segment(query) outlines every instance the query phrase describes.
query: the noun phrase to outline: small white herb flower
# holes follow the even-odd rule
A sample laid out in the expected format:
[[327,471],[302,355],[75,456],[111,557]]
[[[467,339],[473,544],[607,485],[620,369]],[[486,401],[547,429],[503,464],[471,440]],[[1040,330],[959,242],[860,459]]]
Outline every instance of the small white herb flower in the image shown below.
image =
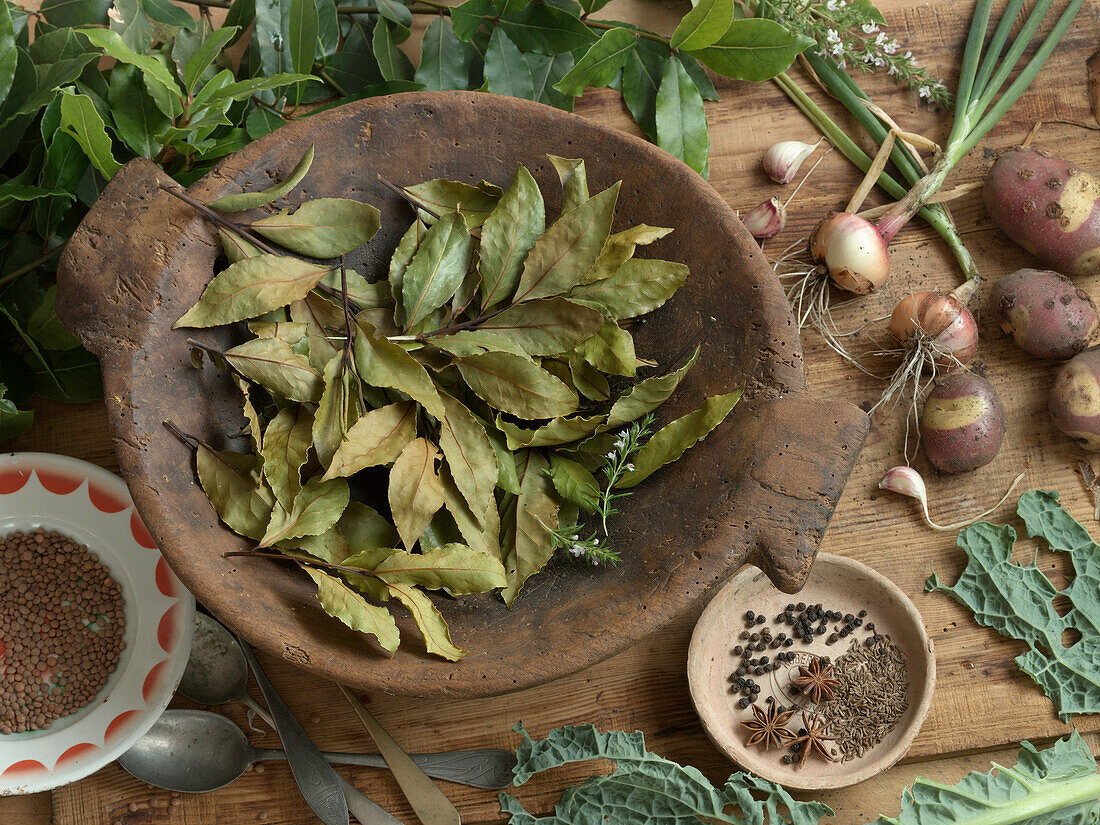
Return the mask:
[[582,546],[578,544],[574,544],[568,548],[568,552],[569,552],[575,557],[580,557],[585,555],[585,550]]
[[875,39],[875,45],[881,48],[887,40],[888,36],[885,32],[879,31]]
[[862,31],[866,34],[870,35],[879,32],[879,26],[873,23],[866,23],[861,26]]
[[884,67],[886,64],[886,60],[881,57],[874,57],[873,62],[876,67]]
[[926,99],[931,99],[932,93],[930,86],[921,86],[918,91],[921,98]]
[[608,453],[604,456],[608,459],[614,460],[616,457],[616,451],[612,451]]
[[624,468],[626,472],[633,472],[635,468],[633,467],[635,466],[631,463],[627,463]]
[[841,44],[841,39],[839,34],[836,29],[828,29],[826,37],[827,42],[833,44]]
[[896,53],[900,46],[896,39],[892,39],[882,44],[882,51],[888,55],[892,55]]

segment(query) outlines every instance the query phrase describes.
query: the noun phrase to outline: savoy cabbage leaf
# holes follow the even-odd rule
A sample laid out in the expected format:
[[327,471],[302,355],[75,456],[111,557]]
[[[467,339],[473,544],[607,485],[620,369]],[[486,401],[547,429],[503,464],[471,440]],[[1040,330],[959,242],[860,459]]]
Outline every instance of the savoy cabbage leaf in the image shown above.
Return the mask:
[[[1053,551],[1069,554],[1075,573],[1073,582],[1060,592],[1034,563],[1022,566],[1013,560],[1013,545],[1017,536],[1014,528],[982,522],[965,529],[958,535],[958,546],[968,555],[968,564],[955,585],[946,587],[933,572],[926,583],[926,590],[946,592],[974,613],[977,623],[994,628],[1003,635],[1026,642],[1030,648],[1014,660],[1056,704],[1060,718],[1068,722],[1072,714],[1100,712],[1100,547],[1077,521],[1059,504],[1057,493],[1037,489],[1022,494],[1017,507],[1029,536],[1042,538]],[[1061,593],[1071,606],[1065,616],[1060,616],[1052,601]],[[1075,628],[1081,638],[1068,647],[1063,645],[1063,631]]]
[[[511,815],[510,825],[592,825],[597,822],[619,825],[701,825],[705,822],[729,823],[733,825],[816,825],[823,815],[833,812],[821,803],[796,801],[781,786],[745,773],[734,773],[722,788],[715,788],[697,768],[679,764],[647,751],[642,732],[599,732],[593,725],[569,726],[551,731],[545,739],[534,741],[519,724],[515,728],[524,738],[517,751],[514,784],[520,785],[538,773],[570,763],[608,758],[617,765],[610,775],[590,777],[580,785],[567,789],[549,816],[537,817],[528,812],[516,797],[500,793],[501,810]],[[734,807],[740,808],[740,817],[733,813]]]

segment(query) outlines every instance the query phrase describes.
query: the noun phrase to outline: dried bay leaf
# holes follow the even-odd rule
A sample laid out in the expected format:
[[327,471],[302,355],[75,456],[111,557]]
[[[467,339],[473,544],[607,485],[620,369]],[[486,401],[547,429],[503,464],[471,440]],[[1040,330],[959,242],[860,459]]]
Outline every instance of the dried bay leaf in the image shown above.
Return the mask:
[[318,459],[324,468],[328,468],[339,445],[344,439],[348,431],[356,422],[359,416],[353,383],[356,377],[347,370],[346,360],[342,352],[334,355],[325,366],[324,377],[324,390],[319,401],[312,428],[312,440]]
[[204,290],[198,302],[174,324],[172,328],[189,327],[210,327],[253,318],[305,297],[331,268],[298,259],[275,255],[261,254],[232,264],[214,277]]
[[510,185],[484,222],[479,249],[478,271],[481,277],[480,290],[482,309],[486,310],[507,299],[514,291],[519,279],[525,258],[545,230],[545,209],[542,195],[535,180],[524,166],[519,165]]
[[375,510],[362,502],[353,501],[348,506],[338,522],[339,531],[345,535],[353,551],[358,554],[383,548],[393,548],[399,542],[399,537],[392,523]]
[[572,298],[583,299],[587,304],[599,306],[610,318],[618,320],[636,317],[650,312],[661,306],[685,283],[689,273],[688,267],[682,264],[668,261],[649,259],[626,260],[613,275],[593,283],[584,284],[574,288],[568,295]]
[[630,488],[643,481],[660,468],[679,459],[685,451],[700,441],[723,421],[741,398],[744,387],[730,393],[708,397],[701,408],[673,421],[655,433],[635,455],[632,460],[635,469],[623,475],[617,484],[617,488]]
[[430,339],[429,343],[451,354],[458,356],[466,356],[493,351],[508,352],[521,356],[527,355],[524,349],[515,341],[506,335],[496,332],[479,329],[468,329],[445,335],[435,336]]
[[286,407],[279,411],[268,425],[264,433],[261,450],[263,458],[263,473],[277,500],[285,508],[290,507],[302,488],[300,470],[305,463],[312,440],[314,417],[311,411],[303,405]]
[[554,547],[550,531],[558,526],[558,505],[552,483],[548,475],[549,465],[537,451],[529,450],[517,457],[517,473],[520,484],[520,494],[510,501],[502,513],[501,543],[508,584],[502,594],[505,602],[510,608],[526,580],[544,567],[553,555]]
[[495,509],[496,503],[493,497],[498,474],[496,455],[485,429],[464,404],[447,393],[440,393],[446,415],[440,422],[439,445],[446,460],[455,484],[462,493],[479,523],[489,509]]
[[[345,270],[347,285],[347,294],[352,303],[360,310],[375,309],[393,309],[394,301],[387,284],[383,280],[372,284],[353,270]],[[343,287],[343,278],[339,269],[334,269],[323,277],[321,284],[339,293]]]
[[460,210],[469,229],[481,227],[504,193],[498,186],[482,181],[475,185],[440,178],[403,188],[406,195],[414,202],[430,212],[442,217]]
[[444,501],[443,493],[435,468],[438,451],[434,444],[423,438],[412,439],[395,461],[389,475],[388,497],[394,522],[405,548],[412,548]]
[[567,352],[599,331],[603,323],[601,312],[561,297],[551,297],[524,302],[505,310],[480,325],[479,329],[484,332],[497,332],[506,336],[528,354],[533,356],[552,355]]
[[224,212],[237,212],[251,209],[268,204],[284,196],[294,189],[307,174],[314,158],[314,147],[312,143],[287,177],[281,182],[259,192],[248,192],[222,197],[208,203],[211,208]]
[[[458,530],[467,545],[476,550],[480,550],[499,558],[500,554],[499,538],[500,530],[500,517],[495,500],[480,518],[474,515],[465,497],[459,490],[453,479],[449,466],[445,463],[440,468],[439,475],[444,497],[444,506],[453,519]],[[514,476],[514,460],[508,452],[509,459],[512,463]],[[423,551],[423,538],[421,547]],[[518,492],[518,481],[516,487]]]
[[306,536],[279,543],[276,546],[285,552],[295,550],[333,564],[340,564],[353,553],[349,541],[338,528],[334,527],[317,536]]
[[293,302],[289,307],[289,314],[293,322],[306,324],[307,330],[307,338],[309,342],[308,355],[310,364],[316,372],[323,373],[325,366],[339,350],[329,338],[325,325],[331,304],[316,294],[312,293],[303,300]]
[[488,553],[460,544],[448,544],[424,553],[411,553],[399,551],[390,555],[372,569],[376,576],[386,583],[413,585],[431,589],[443,589],[453,595],[462,595],[485,592],[505,586],[507,582],[504,569],[499,559]]
[[[308,336],[309,326],[306,322],[284,321],[266,321],[259,320],[248,322],[248,328],[251,333],[259,338],[279,339],[285,342],[294,350],[300,354],[308,354]],[[305,350],[298,349],[305,341]]]
[[496,455],[498,467],[497,487],[507,492],[518,496],[520,490],[516,466],[516,458],[512,451],[507,448],[504,434],[479,417],[479,420],[485,428]]
[[589,194],[585,163],[583,159],[575,158],[566,158],[553,155],[547,155],[558,175],[562,188],[562,194],[561,215],[571,211],[589,199]]
[[498,417],[496,422],[497,426],[505,435],[508,449],[515,450],[531,447],[556,446],[575,442],[597,433],[606,422],[606,415],[585,416],[555,418],[548,423],[534,430],[519,427]]
[[672,228],[656,227],[640,224],[609,236],[605,242],[599,256],[593,266],[582,280],[581,284],[589,284],[609,277],[616,273],[622,265],[632,258],[638,245],[648,245],[672,233]]
[[637,362],[632,338],[629,332],[619,327],[615,320],[607,320],[596,334],[577,346],[576,352],[582,359],[604,373],[631,377],[636,374]]
[[515,295],[516,302],[563,294],[579,283],[597,259],[610,230],[620,185],[617,183],[559,217],[538,240],[527,256]]
[[555,418],[573,412],[578,406],[577,395],[573,390],[529,359],[506,352],[489,352],[481,354],[457,358],[457,365],[460,373],[472,391],[494,408],[527,419]]
[[255,338],[224,352],[224,358],[240,373],[263,386],[272,393],[294,401],[307,402],[316,402],[320,397],[323,387],[323,378],[311,365],[308,357],[295,352],[287,342],[278,338]]
[[248,432],[256,461],[256,470],[262,470],[262,462],[261,445],[263,430],[259,416],[251,399],[251,385],[246,379],[234,374],[232,377],[242,395],[242,405],[243,413],[248,424]]
[[402,348],[378,335],[376,329],[368,322],[357,317],[356,322],[359,329],[354,342],[355,361],[359,377],[370,386],[394,389],[404,393],[420,404],[435,418],[442,419],[446,413],[433,381],[423,366]]
[[605,401],[609,399],[611,392],[609,384],[605,376],[597,369],[587,362],[575,351],[575,350],[569,355],[568,364],[572,378],[572,383],[583,396],[595,401]]
[[597,511],[600,499],[600,485],[591,471],[581,463],[552,452],[550,458],[550,477],[555,489],[564,501],[571,502],[587,513],[593,513]]
[[327,480],[315,477],[308,481],[294,499],[289,510],[276,501],[272,510],[270,523],[258,546],[267,547],[278,542],[305,536],[320,535],[335,525],[350,501],[350,491],[346,481],[341,478]]
[[407,327],[414,327],[449,300],[461,284],[470,265],[473,245],[464,217],[455,211],[442,217],[426,233],[404,273],[402,281],[401,302]]
[[404,326],[406,320],[402,302],[402,296],[404,275],[428,229],[428,228],[418,215],[414,222],[404,234],[398,244],[390,261],[388,270],[389,274],[388,281],[394,304],[394,322],[400,326]]
[[380,226],[380,212],[375,206],[354,200],[342,198],[320,198],[304,202],[296,209],[284,209],[276,214],[254,221],[250,226],[255,232],[294,252],[316,258],[333,258],[350,252],[369,241],[377,232]]
[[445,620],[426,594],[414,587],[401,584],[387,584],[389,591],[404,604],[409,611],[422,635],[427,651],[431,654],[440,656],[450,661],[458,661],[469,652],[454,645],[450,638],[449,629]]
[[608,416],[607,423],[601,430],[613,430],[631,422],[654,410],[668,399],[698,358],[700,347],[696,346],[686,363],[676,370],[665,375],[655,376],[640,381],[615,401]]
[[375,636],[381,646],[390,653],[395,652],[400,644],[400,635],[395,622],[388,609],[371,604],[347,584],[335,577],[307,565],[301,566],[317,585],[319,602],[328,614],[338,619],[354,630]]
[[350,476],[368,467],[388,464],[394,461],[416,436],[416,406],[410,402],[400,402],[365,412],[350,428],[338,445],[329,463],[324,480]]
[[274,494],[254,476],[255,456],[228,451],[216,451],[200,443],[196,450],[196,464],[200,484],[221,520],[237,533],[248,538],[258,540],[264,535],[275,501]]

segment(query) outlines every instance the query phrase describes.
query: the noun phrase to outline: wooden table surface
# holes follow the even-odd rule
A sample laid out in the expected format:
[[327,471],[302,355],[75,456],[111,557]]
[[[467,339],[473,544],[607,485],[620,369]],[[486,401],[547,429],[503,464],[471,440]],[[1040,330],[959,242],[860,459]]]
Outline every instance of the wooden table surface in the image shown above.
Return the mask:
[[[914,600],[935,643],[939,679],[930,715],[906,759],[893,769],[855,788],[817,795],[835,809],[837,825],[870,821],[878,814],[896,815],[903,787],[919,775],[954,783],[968,770],[988,768],[989,761],[1012,762],[1020,738],[1044,744],[1071,730],[1012,660],[1024,647],[974,623],[967,613],[943,595],[924,593],[923,584],[932,568],[951,582],[965,564],[951,534],[930,531],[917,516],[916,502],[876,490],[883,471],[901,462],[902,414],[879,416],[821,549],[859,559],[890,577]],[[706,740],[690,703],[684,672],[687,643],[698,609],[607,662],[548,685],[497,698],[441,702],[382,696],[364,697],[379,718],[409,751],[515,746],[514,723],[521,719],[534,736],[562,724],[591,722],[604,729],[643,730],[653,751],[698,767],[718,783],[734,769]],[[979,313],[982,342],[977,364],[998,389],[1006,407],[1009,433],[995,462],[965,477],[935,477],[922,457],[915,464],[928,478],[933,515],[950,522],[991,506],[1019,471],[1027,470],[1026,486],[1057,490],[1072,513],[1100,535],[1076,467],[1086,455],[1054,431],[1045,414],[1046,393],[1055,369],[1012,348],[987,313]],[[270,765],[215,793],[187,797],[176,803],[112,765],[92,777],[48,795],[0,800],[0,822],[10,825],[97,825],[170,822],[174,825],[314,823],[285,766]],[[762,152],[777,139],[816,140],[813,129],[772,83],[747,84],[718,79],[721,102],[706,104],[713,144],[710,183],[736,210],[746,210],[779,191],[758,168]],[[1090,119],[1084,61],[1100,44],[1100,0],[1089,0],[1039,79],[1009,115],[949,179],[949,185],[980,180],[991,162],[988,151],[1020,142],[1038,118]],[[957,283],[957,269],[938,236],[917,221],[893,243],[893,275],[881,292],[837,311],[842,329],[881,319],[901,296],[916,289],[949,288]],[[972,2],[879,0],[892,32],[953,87]],[[336,688],[270,658],[264,664],[292,708],[325,750],[367,750],[372,748]],[[72,407],[42,402],[34,430],[9,448],[65,453],[117,470],[101,404]],[[787,230],[765,247],[773,255],[803,237],[824,212],[842,208],[859,177],[835,151],[791,204]],[[980,267],[989,282],[1032,261],[992,226],[976,192],[952,203],[952,210]],[[851,368],[810,333],[803,336],[809,384],[816,393],[872,403],[882,385]],[[948,113],[925,106],[884,78],[868,78],[864,86],[904,127],[942,141],[949,128]],[[1045,127],[1035,144],[1098,172],[1100,142],[1097,133],[1055,123]],[[687,3],[614,0],[606,15],[670,32]],[[416,820],[391,779],[379,770],[340,768],[355,784],[406,823]],[[443,785],[468,824],[502,822],[495,793]],[[519,794],[536,811],[548,811],[562,789],[586,776],[584,768],[559,770],[529,783]],[[616,92],[591,90],[578,104],[577,113],[602,123],[635,132]],[[1039,548],[1038,561],[1058,587],[1065,583],[1065,561]],[[1100,753],[1100,715],[1074,719],[1095,753]],[[1032,542],[1021,541],[1016,556],[1026,563],[1036,552]],[[1015,521],[1011,502],[998,511],[993,520]],[[272,734],[256,732],[251,737],[259,745],[275,745]],[[223,710],[248,730],[239,707]],[[845,124],[837,106],[826,106]],[[856,346],[874,348],[869,338]]]

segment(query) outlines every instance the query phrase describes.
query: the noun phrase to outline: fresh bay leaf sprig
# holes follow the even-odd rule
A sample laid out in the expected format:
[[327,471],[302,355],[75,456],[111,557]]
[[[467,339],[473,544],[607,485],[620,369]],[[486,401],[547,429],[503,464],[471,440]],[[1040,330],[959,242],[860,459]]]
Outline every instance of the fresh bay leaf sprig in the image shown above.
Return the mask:
[[[563,547],[573,555],[586,515],[604,539],[589,538],[584,556],[594,565],[618,559],[611,537],[619,502],[639,480],[678,458],[726,419],[741,390],[702,399],[700,407],[654,430],[658,408],[673,394],[699,356],[699,346],[664,370],[636,353],[631,327],[638,317],[662,307],[689,278],[684,264],[634,256],[638,248],[657,241],[671,230],[640,225],[612,233],[620,184],[590,194],[583,160],[551,157],[562,187],[562,211],[548,223],[543,193],[522,164],[506,187],[438,179],[407,186],[387,184],[407,201],[414,216],[384,272],[359,274],[347,267],[343,256],[371,240],[381,225],[377,208],[350,199],[318,198],[280,210],[291,189],[284,184],[201,203],[173,186],[161,187],[217,224],[227,260],[175,327],[208,328],[247,321],[250,337],[223,351],[194,337],[195,367],[228,370],[240,391],[248,452],[217,450],[170,425],[195,450],[199,481],[223,523],[256,545],[248,554],[294,563],[308,572],[324,610],[393,653],[401,638],[387,603],[398,602],[411,612],[429,652],[455,661],[466,653],[451,638],[443,614],[425,591],[442,590],[454,597],[496,590],[510,607],[523,588]],[[312,147],[286,176],[297,184],[309,175]]]

